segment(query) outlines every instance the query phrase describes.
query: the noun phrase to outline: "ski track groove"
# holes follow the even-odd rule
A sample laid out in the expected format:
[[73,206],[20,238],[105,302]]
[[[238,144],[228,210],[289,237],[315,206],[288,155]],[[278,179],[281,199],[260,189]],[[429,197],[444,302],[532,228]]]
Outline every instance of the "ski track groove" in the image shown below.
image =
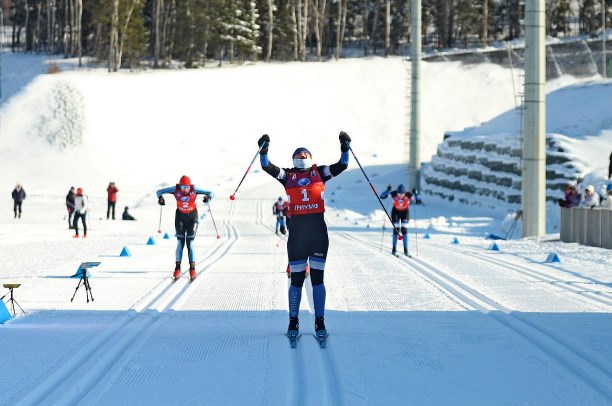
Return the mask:
[[[552,331],[527,320],[477,290],[447,274],[442,270],[420,258],[410,258],[397,257],[403,262],[449,292],[468,305],[490,317],[522,337],[559,364],[566,370],[587,385],[593,388],[603,396],[612,401],[612,387],[609,383],[612,379],[612,372],[595,357],[586,354],[574,345],[559,337]],[[378,251],[378,245],[354,236],[346,232],[338,232],[337,234],[347,239],[366,246],[373,250]],[[442,249],[449,249],[443,245]]]
[[[302,364],[301,343],[304,337],[299,337],[296,348],[290,348],[287,337],[287,347],[291,353],[292,365],[292,384],[291,389],[292,393],[289,397],[291,400],[291,405],[300,406],[308,404],[307,400],[307,391],[304,390],[305,384],[303,383],[308,382],[308,376],[304,373],[304,369]],[[261,199],[257,201],[256,216],[256,223],[269,231],[273,232],[275,229],[264,222],[264,208],[265,200]],[[288,278],[288,284],[291,282]]]
[[[24,397],[18,400],[14,405],[49,404],[77,404],[92,392],[101,380],[118,369],[112,368],[123,359],[127,363],[129,356],[145,341],[136,339],[144,335],[149,335],[168,313],[179,301],[188,299],[184,295],[190,285],[187,281],[181,286],[182,279],[163,288],[157,294],[157,287],[168,281],[165,279],[152,289],[130,309],[104,332],[83,346],[65,363],[53,373],[47,377]],[[203,267],[198,272],[202,272],[218,261],[224,258],[239,238],[230,220],[235,208],[230,204],[228,217],[224,221],[228,238],[208,250],[197,264]],[[192,283],[202,280],[198,278]]]
[[[327,349],[321,349],[315,337],[311,337],[315,340],[315,348],[311,348],[311,340],[308,339],[311,334],[302,332],[302,336],[298,341],[297,347],[289,350],[296,352],[292,355],[294,360],[293,389],[293,400],[292,405],[305,405],[312,404],[309,397],[308,393],[316,393],[318,388],[326,388],[325,395],[318,403],[325,405],[342,406],[342,401],[340,393],[340,386],[336,377],[336,370]],[[317,373],[305,374],[304,369],[303,360],[305,351],[315,352],[319,352],[317,365],[322,373]],[[273,233],[275,228],[265,224],[263,220],[264,207],[265,201],[260,199],[258,206],[256,222]],[[304,289],[306,290],[307,302],[313,316],[314,314],[313,301],[311,296],[312,288],[308,277],[305,282]],[[281,234],[278,240],[286,242],[286,237]],[[309,387],[311,391],[305,391],[303,387]]]
[[[425,244],[439,248],[445,249],[475,258],[482,261],[494,264],[536,280],[540,282],[548,283],[563,290],[590,300],[603,310],[609,311],[612,310],[612,298],[609,294],[591,289],[585,286],[577,287],[573,286],[569,281],[561,281],[546,274],[540,271],[530,269],[524,266],[508,262],[498,258],[491,258],[480,253],[460,249],[452,247],[445,247],[444,245],[428,242]],[[580,276],[573,276],[579,278],[591,283],[593,282]],[[601,307],[602,303],[605,307]]]

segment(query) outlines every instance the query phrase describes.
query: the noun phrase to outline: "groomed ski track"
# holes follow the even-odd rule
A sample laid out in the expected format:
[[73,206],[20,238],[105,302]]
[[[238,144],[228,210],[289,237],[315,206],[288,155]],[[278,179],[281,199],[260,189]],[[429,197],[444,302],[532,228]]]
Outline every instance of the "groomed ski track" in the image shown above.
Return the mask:
[[[380,234],[350,231],[336,224],[332,212],[327,216],[330,235],[330,249],[326,272],[327,302],[326,322],[330,335],[325,349],[321,349],[313,335],[314,321],[310,280],[306,280],[300,315],[301,338],[292,350],[286,337],[287,317],[286,237],[274,235],[273,200],[239,196],[233,203],[218,198],[211,204],[222,239],[217,240],[209,218],[202,219],[196,244],[198,278],[190,285],[186,275],[172,285],[170,278],[175,239],[159,240],[158,247],[134,247],[134,259],[109,258],[100,252],[106,265],[90,279],[97,307],[119,289],[139,289],[134,279],[143,281],[140,293],[130,306],[111,311],[83,309],[76,319],[62,318],[61,308],[46,317],[44,308],[10,324],[16,330],[33,325],[44,340],[48,323],[60,323],[60,328],[84,329],[70,352],[36,353],[41,378],[24,378],[18,384],[1,388],[7,395],[0,404],[32,404],[92,405],[125,404],[124,399],[138,399],[141,404],[334,405],[452,404],[457,397],[473,405],[530,403],[535,404],[606,404],[612,400],[610,355],[597,355],[576,330],[584,321],[612,311],[611,295],[589,286],[576,286],[575,278],[563,278],[559,271],[552,275],[539,266],[518,263],[476,248],[448,246],[438,241],[419,240],[419,255],[410,259],[388,255],[389,235],[380,253]],[[512,294],[495,283],[497,278],[510,278],[524,296]],[[532,297],[541,298],[540,311],[528,310]],[[563,332],[550,323],[558,317],[565,318]],[[519,394],[506,381],[522,384],[526,392]],[[63,294],[70,297],[77,281],[72,279]],[[0,339],[5,344],[16,331],[8,329]],[[146,262],[140,262],[139,251],[146,252]],[[81,290],[74,300],[83,300]],[[163,264],[160,271],[151,263]]]
[[[449,274],[444,268],[437,266],[430,261],[416,257],[408,258],[404,256],[399,256],[401,261],[431,281],[466,305],[492,317],[515,333],[520,335],[558,362],[560,366],[567,368],[568,372],[575,374],[576,378],[591,386],[612,402],[612,387],[610,383],[612,372],[606,364],[601,362],[598,356],[583,350],[577,345],[564,337],[560,332],[551,331],[534,323],[490,297]],[[473,252],[445,247],[440,244],[428,244],[444,251],[451,251],[474,258],[481,263],[479,268],[491,271],[494,265],[503,269],[511,270],[525,276],[531,277],[543,283],[551,283],[550,277],[524,267],[510,264]],[[605,311],[612,311],[612,302],[595,297],[586,296],[585,292],[576,290],[566,283],[560,285],[566,292],[588,298],[596,306]],[[374,250],[378,248],[375,244],[360,241],[369,248]],[[358,241],[349,234],[341,233],[344,238]],[[592,294],[597,292],[588,291]]]

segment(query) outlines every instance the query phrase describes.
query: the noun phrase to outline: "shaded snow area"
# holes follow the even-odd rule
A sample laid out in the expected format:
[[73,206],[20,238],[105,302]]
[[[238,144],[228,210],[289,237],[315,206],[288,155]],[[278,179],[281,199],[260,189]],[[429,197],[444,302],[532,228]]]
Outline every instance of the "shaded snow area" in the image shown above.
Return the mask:
[[[490,233],[504,234],[513,228],[507,205],[479,207],[424,194],[424,205],[412,205],[408,246],[413,258],[391,256],[391,226],[373,191],[407,182],[406,154],[408,67],[401,59],[370,59],[308,64],[262,64],[214,69],[109,74],[93,68],[40,76],[38,60],[12,58],[12,68],[25,84],[3,100],[0,145],[0,187],[6,197],[0,201],[0,283],[21,283],[13,295],[25,312],[0,325],[0,405],[410,405],[610,405],[612,401],[612,255],[610,250],[560,243],[553,234],[544,238],[497,241],[497,251],[485,237]],[[327,348],[321,349],[315,339],[311,279],[306,279],[300,311],[300,338],[294,350],[286,339],[288,294],[286,237],[274,234],[273,202],[285,194],[280,184],[261,170],[258,160],[249,168],[262,133],[271,135],[269,158],[277,166],[290,167],[293,149],[307,146],[317,164],[332,164],[340,158],[338,134],[342,129],[351,135],[353,151],[371,182],[371,186],[351,154],[349,169],[327,183],[325,193],[330,246],[325,269]],[[478,126],[514,108],[512,72],[495,66],[463,67],[455,63],[424,64],[424,160],[429,162],[447,132]],[[182,175],[188,175],[196,186],[216,193],[209,206],[198,200],[200,223],[194,244],[198,279],[188,284],[185,252],[180,280],[170,281],[175,262],[174,199],[167,195],[166,206],[157,206],[156,190],[176,184]],[[610,152],[608,110],[592,108],[588,122],[602,127],[563,135],[563,143],[581,153],[580,172],[585,179],[602,179]],[[63,202],[70,186],[82,187],[90,200],[88,238],[72,239]],[[118,188],[117,218],[127,205],[137,221],[106,220],[106,187],[112,180]],[[9,194],[18,181],[27,192],[21,219],[14,219]],[[75,274],[82,262],[100,262],[89,270],[92,302]],[[561,262],[545,262],[555,252]]]

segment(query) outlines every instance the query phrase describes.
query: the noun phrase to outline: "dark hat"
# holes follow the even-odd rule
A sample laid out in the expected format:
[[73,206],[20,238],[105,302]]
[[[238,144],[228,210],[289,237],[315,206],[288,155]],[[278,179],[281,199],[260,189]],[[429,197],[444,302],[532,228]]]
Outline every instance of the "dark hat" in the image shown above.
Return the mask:
[[308,157],[311,158],[312,158],[312,154],[311,153],[308,149],[304,147],[300,147],[295,150],[292,156],[294,158],[299,154],[302,152],[305,152]]
[[397,192],[400,193],[406,193],[406,187],[402,184],[400,184],[397,189]]

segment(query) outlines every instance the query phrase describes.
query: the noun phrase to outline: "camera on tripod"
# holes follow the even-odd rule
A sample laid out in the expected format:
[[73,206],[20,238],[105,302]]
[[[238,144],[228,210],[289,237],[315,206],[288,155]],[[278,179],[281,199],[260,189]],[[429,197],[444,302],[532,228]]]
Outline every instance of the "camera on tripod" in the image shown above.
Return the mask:
[[10,291],[0,298],[0,300],[4,299],[6,296],[10,294],[10,297],[7,303],[8,304],[10,304],[10,306],[13,316],[16,316],[15,304],[22,312],[22,313],[26,313],[16,300],[14,298],[14,292],[13,292],[15,288],[18,288],[22,285],[18,283],[7,283],[2,285],[4,286],[2,287],[9,289],[9,290]]

